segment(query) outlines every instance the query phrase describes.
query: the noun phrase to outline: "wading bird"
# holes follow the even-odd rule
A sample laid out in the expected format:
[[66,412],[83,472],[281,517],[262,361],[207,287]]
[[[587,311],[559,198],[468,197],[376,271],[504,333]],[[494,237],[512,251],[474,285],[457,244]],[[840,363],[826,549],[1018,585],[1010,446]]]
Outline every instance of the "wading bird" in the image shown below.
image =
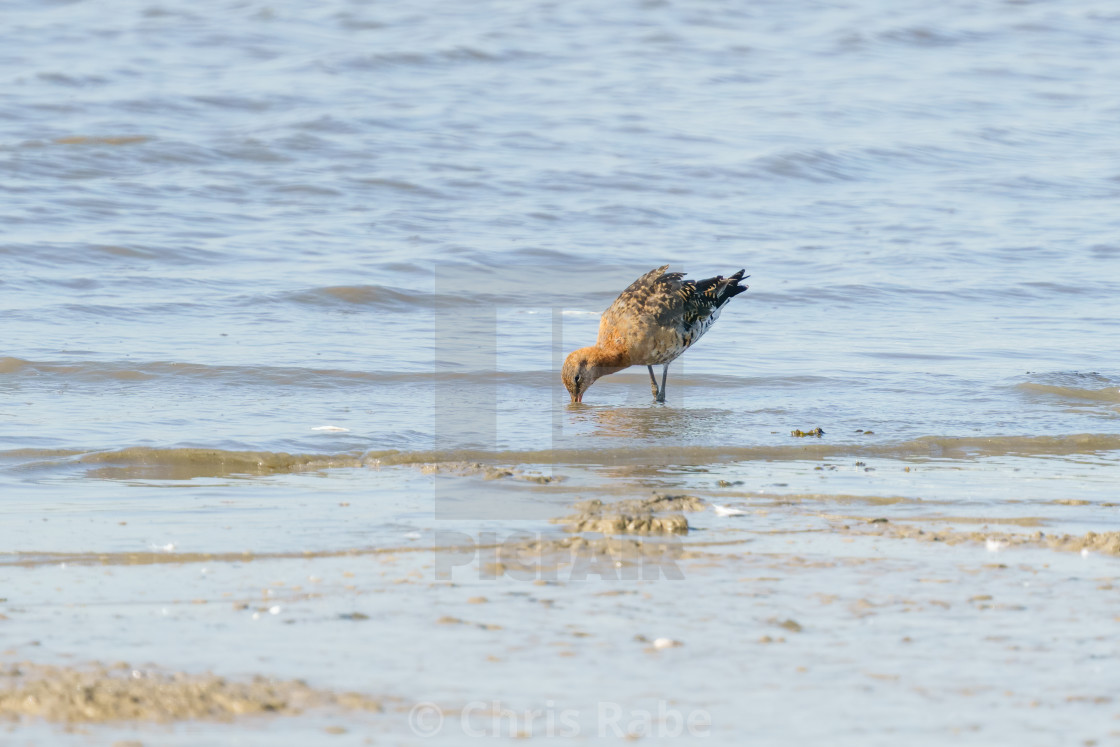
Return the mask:
[[[587,389],[599,378],[634,365],[645,365],[649,371],[654,401],[664,402],[668,365],[699,339],[715,322],[725,304],[749,286],[739,284],[744,278],[744,269],[726,278],[719,276],[698,281],[683,281],[684,273],[666,273],[667,264],[643,275],[626,288],[601,317],[596,345],[579,349],[568,355],[562,368],[562,378],[573,403],[579,403]],[[654,374],[653,365],[663,365],[660,387]]]

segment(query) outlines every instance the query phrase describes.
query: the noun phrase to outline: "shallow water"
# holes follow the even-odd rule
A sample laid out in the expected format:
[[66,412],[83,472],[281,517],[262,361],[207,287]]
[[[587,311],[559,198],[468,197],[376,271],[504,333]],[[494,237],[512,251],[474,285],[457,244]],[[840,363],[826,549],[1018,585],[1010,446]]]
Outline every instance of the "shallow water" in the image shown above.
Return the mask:
[[[0,616],[7,655],[47,661],[132,660],[191,671],[294,677],[403,699],[400,712],[352,719],[338,740],[411,741],[410,704],[431,700],[452,715],[474,699],[518,709],[576,709],[582,738],[595,738],[600,703],[656,712],[661,700],[712,716],[712,736],[724,741],[861,743],[886,732],[912,743],[1044,734],[1062,741],[1114,737],[1110,638],[1117,567],[1106,547],[1049,546],[1046,539],[1115,529],[1120,465],[1120,245],[1120,142],[1115,133],[1120,17],[1110,3],[714,3],[411,3],[407,7],[335,0],[300,7],[214,0],[188,5],[87,2],[9,2],[0,61],[0,325],[0,558],[7,580]],[[556,374],[566,351],[593,341],[600,313],[632,278],[665,262],[695,278],[746,268],[751,287],[669,372],[667,404],[653,405],[642,369],[604,378],[573,408]],[[690,534],[670,539],[681,581],[573,577],[570,567],[540,587],[528,575],[486,579],[487,550],[446,550],[566,537],[562,518],[581,500],[687,493],[747,515],[689,514]],[[304,716],[238,725],[116,726],[88,738],[303,744],[328,722]],[[29,722],[7,736],[30,744],[87,738]],[[307,577],[331,579],[318,597],[294,591],[274,616],[265,588],[315,585]],[[678,638],[686,645],[650,653],[633,636]],[[895,527],[953,532],[930,544]],[[502,625],[500,631],[437,621],[447,616]],[[805,627],[799,635],[769,622],[790,618]],[[344,624],[337,616],[358,610],[371,620]],[[822,439],[790,435],[821,427]]]

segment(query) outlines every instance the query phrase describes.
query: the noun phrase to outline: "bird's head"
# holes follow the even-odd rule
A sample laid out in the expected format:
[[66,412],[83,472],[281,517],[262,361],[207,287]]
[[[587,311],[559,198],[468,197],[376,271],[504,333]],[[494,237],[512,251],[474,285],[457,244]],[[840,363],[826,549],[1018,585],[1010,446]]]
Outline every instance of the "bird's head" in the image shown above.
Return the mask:
[[583,395],[599,376],[599,370],[588,348],[584,348],[575,351],[567,356],[562,369],[562,379],[571,397],[572,403],[581,403]]

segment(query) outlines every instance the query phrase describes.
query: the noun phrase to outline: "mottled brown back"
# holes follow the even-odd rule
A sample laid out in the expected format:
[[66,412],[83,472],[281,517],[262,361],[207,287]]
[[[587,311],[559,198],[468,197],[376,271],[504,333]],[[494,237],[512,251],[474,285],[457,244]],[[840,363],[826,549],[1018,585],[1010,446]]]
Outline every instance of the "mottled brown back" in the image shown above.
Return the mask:
[[685,281],[683,272],[666,273],[668,264],[644,274],[623,291],[601,318],[598,344],[609,347],[624,346],[630,351],[632,364],[647,365],[666,363],[676,358],[710,328],[725,303],[748,287],[737,284],[744,278],[743,269],[728,278],[718,276],[698,281]]

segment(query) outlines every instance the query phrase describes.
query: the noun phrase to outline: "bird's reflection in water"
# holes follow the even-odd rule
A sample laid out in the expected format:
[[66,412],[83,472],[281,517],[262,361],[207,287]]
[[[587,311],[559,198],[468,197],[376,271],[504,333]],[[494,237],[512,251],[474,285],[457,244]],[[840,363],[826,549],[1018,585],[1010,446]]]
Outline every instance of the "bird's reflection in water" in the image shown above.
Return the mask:
[[[633,407],[585,406],[571,408],[571,423],[592,426],[592,436],[633,441],[635,446],[682,447],[717,444],[720,440],[720,431],[729,425],[730,411],[717,409],[688,409],[659,406]],[[618,448],[619,444],[613,442],[608,448]]]
[[583,432],[581,438],[593,441],[609,457],[603,468],[610,477],[623,477],[632,480],[646,476],[657,478],[650,487],[665,487],[663,480],[666,470],[674,471],[692,464],[691,470],[708,471],[704,464],[710,460],[710,446],[720,443],[720,433],[731,425],[732,412],[726,410],[712,409],[697,410],[659,406],[625,407],[575,405],[570,412],[570,423]]

